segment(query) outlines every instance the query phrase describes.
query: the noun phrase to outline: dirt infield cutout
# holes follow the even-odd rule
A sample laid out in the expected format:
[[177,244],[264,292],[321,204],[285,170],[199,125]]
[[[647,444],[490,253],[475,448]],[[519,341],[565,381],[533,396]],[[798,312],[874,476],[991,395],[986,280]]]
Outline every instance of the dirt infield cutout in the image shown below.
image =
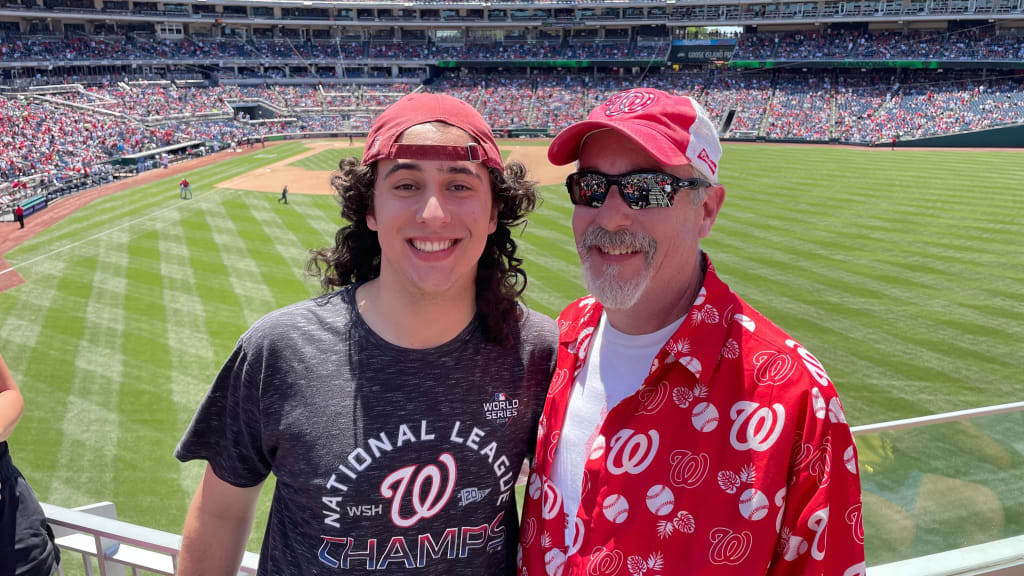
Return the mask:
[[[307,144],[307,151],[228,180],[215,184],[216,187],[275,193],[279,193],[287,185],[290,194],[330,195],[335,193],[330,186],[330,171],[314,171],[291,165],[297,161],[330,149],[349,148],[346,141],[321,141]],[[565,176],[573,170],[572,166],[555,167],[547,161],[547,146],[525,146],[502,144],[501,150],[509,153],[507,159],[521,162],[527,167],[532,178],[537,180],[541,185],[558,184],[564,182]],[[362,142],[356,142],[356,146],[361,146]]]

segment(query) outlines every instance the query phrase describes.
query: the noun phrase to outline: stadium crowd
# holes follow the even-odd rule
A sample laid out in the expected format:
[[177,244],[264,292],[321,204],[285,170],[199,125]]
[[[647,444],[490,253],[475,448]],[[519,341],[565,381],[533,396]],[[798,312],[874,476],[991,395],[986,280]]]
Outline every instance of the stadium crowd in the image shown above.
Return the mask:
[[[410,84],[387,84],[371,86],[245,86],[177,87],[171,82],[92,87],[55,93],[0,97],[0,182],[11,182],[34,175],[83,173],[110,158],[193,140],[205,140],[225,145],[280,131],[337,131],[354,129],[346,115],[368,118],[412,89]],[[733,112],[727,135],[749,137],[756,134],[771,139],[873,143],[887,141],[895,135],[906,138],[973,130],[1024,121],[1024,82],[1015,77],[983,79],[945,75],[940,82],[924,71],[914,75],[834,73],[819,74],[781,71],[744,73],[667,72],[648,76],[643,83],[662,89],[696,96],[718,124],[728,112]],[[580,117],[581,111],[636,82],[634,78],[614,76],[581,76],[550,73],[525,75],[475,73],[442,78],[428,88],[459,97],[478,107],[497,132],[526,127],[554,133]],[[235,107],[262,102],[279,109],[281,118],[254,122]]]
[[1024,60],[1024,38],[1014,33],[997,34],[991,26],[953,31],[900,30],[875,32],[835,29],[779,33],[758,33],[742,35],[733,54],[733,59],[746,60],[869,60],[929,60],[952,61],[977,60]]
[[[108,159],[200,139],[218,148],[283,132],[365,131],[380,110],[415,88],[448,93],[474,104],[500,135],[520,128],[555,134],[612,94],[639,83],[671,92],[693,94],[730,137],[868,143],[952,133],[1024,122],[1024,78],[971,71],[863,71],[818,69],[649,71],[640,79],[627,74],[564,74],[559,71],[499,73],[461,71],[431,79],[423,86],[384,78],[377,84],[325,82],[299,85],[276,82],[273,78],[322,75],[315,67],[241,67],[220,77],[262,77],[263,85],[208,85],[185,72],[176,78],[144,81],[113,75],[82,75],[85,87],[67,84],[68,78],[35,77],[36,83],[65,79],[65,86],[20,93],[13,81],[0,94],[0,201],[30,192],[33,186],[109,171]],[[653,58],[666,56],[667,45],[620,40],[465,43],[398,42],[383,38],[371,40],[217,39],[191,37],[170,41],[120,35],[94,38],[24,36],[0,30],[0,60],[64,59],[75,62],[99,58],[257,58],[314,60],[320,58],[459,59]],[[949,33],[833,30],[742,35],[734,59],[925,59],[1024,59],[1024,44],[1019,36],[978,28]],[[389,71],[369,66],[359,73],[364,77],[386,76]]]
[[231,60],[278,61],[283,60],[332,62],[336,60],[450,60],[591,59],[666,58],[669,43],[634,43],[627,40],[571,43],[563,40],[541,41],[507,41],[443,44],[427,40],[410,41],[382,40],[352,42],[327,40],[253,39],[187,37],[176,40],[163,40],[135,35],[94,37],[74,36],[35,36],[0,32],[0,61],[65,61],[158,59],[163,60]]

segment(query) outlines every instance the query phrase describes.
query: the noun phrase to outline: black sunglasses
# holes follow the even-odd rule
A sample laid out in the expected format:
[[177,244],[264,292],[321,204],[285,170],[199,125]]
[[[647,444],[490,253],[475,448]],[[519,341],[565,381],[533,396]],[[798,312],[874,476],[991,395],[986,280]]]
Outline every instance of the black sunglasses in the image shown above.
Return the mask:
[[712,185],[709,181],[699,178],[680,178],[668,173],[652,171],[637,171],[614,176],[595,171],[581,171],[567,175],[566,186],[573,204],[598,208],[603,204],[612,185],[617,186],[624,201],[633,209],[671,207],[678,190],[691,190]]

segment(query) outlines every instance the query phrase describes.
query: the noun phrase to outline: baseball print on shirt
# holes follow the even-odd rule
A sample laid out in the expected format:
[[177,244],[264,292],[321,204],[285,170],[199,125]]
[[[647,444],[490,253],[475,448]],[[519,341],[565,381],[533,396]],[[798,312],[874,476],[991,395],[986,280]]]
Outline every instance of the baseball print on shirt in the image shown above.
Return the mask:
[[[552,446],[558,444],[572,385],[549,388],[524,508],[518,573],[524,576],[651,576],[675,574],[834,574],[849,576],[863,573],[863,535],[855,448],[835,388],[815,356],[731,292],[709,263],[704,284],[687,317],[654,358],[647,379],[634,394],[608,410],[585,465],[578,513],[570,520],[556,503],[564,498],[550,482]],[[569,384],[587,360],[589,334],[601,319],[601,305],[591,298],[570,305],[559,319],[560,339],[556,374],[565,369]],[[564,540],[569,521],[576,527],[571,543]]]

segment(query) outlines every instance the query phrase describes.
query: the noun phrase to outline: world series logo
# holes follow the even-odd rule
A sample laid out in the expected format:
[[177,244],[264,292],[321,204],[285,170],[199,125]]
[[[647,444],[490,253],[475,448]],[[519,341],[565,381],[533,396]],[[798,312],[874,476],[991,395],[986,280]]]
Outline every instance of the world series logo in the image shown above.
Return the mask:
[[500,428],[504,428],[512,418],[518,415],[518,410],[520,403],[518,399],[515,399],[503,392],[496,392],[491,400],[483,404],[484,414],[485,418],[493,424]]

